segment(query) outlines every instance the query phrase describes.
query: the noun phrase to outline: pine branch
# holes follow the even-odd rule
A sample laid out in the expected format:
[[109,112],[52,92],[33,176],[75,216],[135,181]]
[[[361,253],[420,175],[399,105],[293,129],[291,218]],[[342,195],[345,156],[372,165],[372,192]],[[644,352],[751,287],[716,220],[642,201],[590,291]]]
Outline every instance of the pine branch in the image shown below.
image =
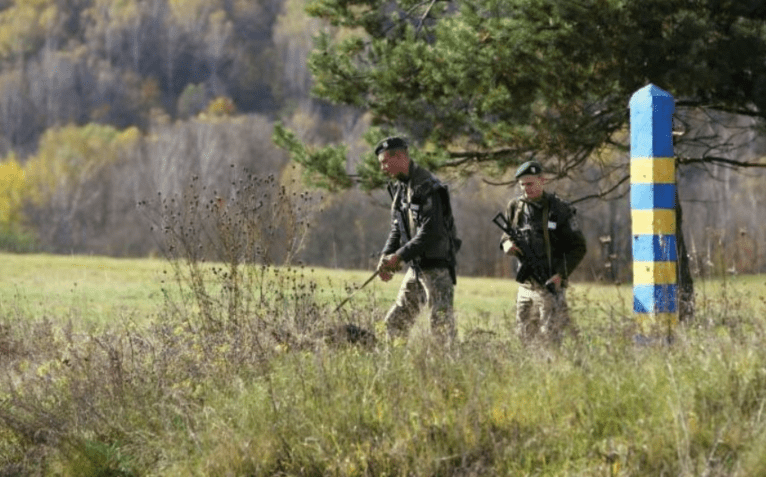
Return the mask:
[[[594,199],[603,199],[608,195],[616,190],[619,186],[623,184],[630,179],[630,175],[628,174],[624,176],[616,183],[610,188],[604,191],[598,193],[585,196],[572,200],[571,203],[573,204],[584,201]],[[622,194],[617,197],[625,196]]]

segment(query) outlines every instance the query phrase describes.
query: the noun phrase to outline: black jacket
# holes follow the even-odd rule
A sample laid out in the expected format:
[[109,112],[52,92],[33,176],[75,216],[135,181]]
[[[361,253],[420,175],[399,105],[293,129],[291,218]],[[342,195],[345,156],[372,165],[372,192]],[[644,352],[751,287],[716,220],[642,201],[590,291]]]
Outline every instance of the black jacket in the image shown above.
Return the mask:
[[411,266],[426,268],[445,266],[454,268],[456,248],[451,239],[452,235],[445,217],[451,214],[447,189],[433,174],[411,162],[407,181],[397,181],[393,183],[390,232],[382,253],[385,255],[395,253]]

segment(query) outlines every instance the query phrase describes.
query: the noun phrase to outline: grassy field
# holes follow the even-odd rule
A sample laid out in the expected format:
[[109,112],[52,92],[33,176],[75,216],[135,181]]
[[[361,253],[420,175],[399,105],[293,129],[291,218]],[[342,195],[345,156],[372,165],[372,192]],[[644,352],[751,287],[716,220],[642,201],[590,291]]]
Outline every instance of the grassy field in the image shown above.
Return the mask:
[[336,314],[333,307],[371,274],[367,271],[173,264],[160,259],[122,260],[97,257],[0,254],[0,475],[106,476],[247,475],[384,476],[468,475],[621,476],[669,475],[745,476],[766,475],[766,319],[766,277],[723,277],[696,283],[696,319],[675,329],[673,344],[636,345],[631,286],[577,283],[569,291],[570,308],[581,333],[558,348],[522,346],[512,333],[516,285],[512,280],[460,277],[455,294],[460,344],[447,352],[431,341],[424,315],[406,343],[355,345],[338,338],[337,327],[350,321],[382,335],[381,319],[395,295],[400,281],[373,282]]
[[[57,321],[68,317],[76,318],[74,325],[78,327],[99,327],[118,318],[129,318],[140,321],[151,320],[161,308],[166,291],[175,291],[173,267],[162,259],[119,259],[102,257],[84,256],[20,255],[0,254],[0,312],[7,314],[13,309],[20,309],[32,316],[55,316]],[[487,326],[496,325],[495,320],[512,311],[512,305],[516,292],[515,281],[460,277],[460,285],[456,290],[456,307],[459,315],[471,316],[474,322],[485,322]],[[370,276],[369,271],[305,268],[301,270],[305,280],[317,282],[316,298],[322,302],[338,303]],[[380,315],[384,315],[397,293],[401,281],[395,279],[387,283],[375,280],[353,297],[353,301],[379,307]]]

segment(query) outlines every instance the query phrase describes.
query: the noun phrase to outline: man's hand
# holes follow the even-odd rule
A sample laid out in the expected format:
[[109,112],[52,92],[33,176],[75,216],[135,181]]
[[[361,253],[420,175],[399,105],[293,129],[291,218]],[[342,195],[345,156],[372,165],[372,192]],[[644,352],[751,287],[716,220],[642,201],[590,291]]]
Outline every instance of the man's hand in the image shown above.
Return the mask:
[[559,274],[555,274],[550,278],[546,281],[545,285],[553,284],[555,288],[557,291],[561,289],[562,278]]
[[378,269],[380,278],[385,282],[389,281],[393,276],[395,272],[401,269],[402,265],[399,256],[395,254],[382,256],[378,265]]
[[523,255],[520,249],[516,246],[514,242],[508,239],[502,242],[502,248],[505,254],[510,255],[514,255],[520,257]]
[[379,261],[377,265],[378,276],[382,281],[387,282],[392,278],[393,274],[389,272],[384,269],[384,264],[387,256],[381,256]]

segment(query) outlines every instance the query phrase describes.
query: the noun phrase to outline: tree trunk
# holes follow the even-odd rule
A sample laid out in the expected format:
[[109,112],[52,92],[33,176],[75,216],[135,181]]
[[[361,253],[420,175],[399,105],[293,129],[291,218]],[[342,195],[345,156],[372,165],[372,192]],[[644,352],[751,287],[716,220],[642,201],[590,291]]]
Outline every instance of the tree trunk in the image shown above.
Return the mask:
[[677,259],[678,302],[679,320],[682,322],[691,322],[694,318],[695,309],[694,288],[693,279],[690,268],[689,256],[685,244],[682,226],[682,209],[677,188],[676,189],[676,225]]

